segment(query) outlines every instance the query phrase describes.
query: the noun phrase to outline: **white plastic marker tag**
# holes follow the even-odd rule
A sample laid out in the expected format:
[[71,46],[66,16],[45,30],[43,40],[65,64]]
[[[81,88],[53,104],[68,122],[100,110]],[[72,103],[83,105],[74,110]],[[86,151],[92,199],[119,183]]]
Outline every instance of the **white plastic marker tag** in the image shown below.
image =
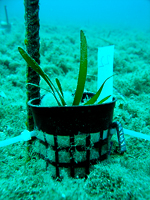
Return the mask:
[[[101,47],[98,48],[98,89],[99,89],[105,80],[109,77],[113,75],[113,67],[114,49],[114,45],[111,46]],[[110,95],[112,96],[104,103],[112,101],[113,93],[113,77],[111,77],[111,78],[107,80],[104,86],[101,94],[98,99],[98,102],[104,98]]]

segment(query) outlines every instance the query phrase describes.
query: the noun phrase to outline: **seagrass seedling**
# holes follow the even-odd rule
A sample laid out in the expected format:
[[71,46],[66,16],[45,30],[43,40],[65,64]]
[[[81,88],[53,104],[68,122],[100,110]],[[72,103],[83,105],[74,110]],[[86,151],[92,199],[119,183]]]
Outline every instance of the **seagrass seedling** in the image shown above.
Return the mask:
[[[58,106],[65,106],[67,105],[65,101],[61,84],[58,78],[55,79],[57,86],[56,88],[55,86],[48,76],[42,69],[34,59],[25,51],[20,47],[18,47],[18,49],[21,55],[28,65],[30,67],[34,70],[45,80],[48,85],[50,89],[51,94],[52,93],[58,104]],[[79,105],[83,95],[84,89],[87,73],[87,43],[86,38],[83,31],[81,29],[80,34],[80,65],[78,78],[77,87],[75,93],[74,99],[72,105],[72,106],[77,105]],[[103,83],[99,89],[93,97],[85,103],[82,105],[90,105],[95,103],[100,95],[105,84],[105,82],[111,77],[108,77]],[[110,96],[111,95],[109,95],[97,103],[98,104],[100,104],[106,101]]]

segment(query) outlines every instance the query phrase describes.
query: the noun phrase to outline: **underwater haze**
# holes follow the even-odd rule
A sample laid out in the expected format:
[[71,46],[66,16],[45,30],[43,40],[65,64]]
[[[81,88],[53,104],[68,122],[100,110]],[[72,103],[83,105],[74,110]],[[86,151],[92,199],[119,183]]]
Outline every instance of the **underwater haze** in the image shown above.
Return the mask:
[[[113,122],[119,121],[125,129],[129,129],[150,137],[150,0],[39,0],[40,11],[39,15],[40,19],[40,66],[53,82],[57,76],[60,81],[67,101],[72,101],[72,97],[77,85],[77,80],[80,63],[80,30],[83,30],[87,40],[88,62],[87,77],[84,91],[97,92],[98,56],[98,48],[114,45],[113,75],[113,97],[117,98],[116,105],[114,111]],[[127,151],[123,154],[119,154],[118,149],[119,145],[117,135],[114,134],[111,139],[112,146],[109,151],[110,157],[104,162],[95,164],[86,179],[77,177],[72,178],[63,170],[63,176],[62,181],[52,178],[52,171],[48,170],[46,162],[35,153],[40,149],[44,153],[45,149],[35,147],[32,140],[30,152],[29,151],[29,142],[20,142],[4,147],[0,147],[0,200],[7,200],[11,199],[20,200],[32,199],[41,200],[107,200],[111,199],[116,200],[150,200],[150,140],[135,137],[125,134],[125,139]],[[25,39],[26,31],[24,15],[25,15],[24,0],[0,0],[0,141],[2,141],[19,135],[26,129],[27,119],[26,70],[27,66],[18,51],[18,46],[26,50],[27,40]],[[44,100],[44,105],[54,106],[56,102],[47,91],[49,89],[42,78],[40,82],[41,89],[40,93]],[[6,25],[5,6],[7,7],[8,19],[12,29],[8,29],[3,25]]]
[[122,26],[145,28],[149,28],[150,26],[150,1],[146,0],[86,0],[75,0],[71,1],[67,0],[63,1],[59,0],[60,1],[53,1],[53,3],[49,1],[42,1],[41,4],[41,20],[47,19],[47,22],[52,19],[53,21],[57,20],[63,22],[67,22],[75,24],[78,23],[95,24],[99,25],[106,24],[117,26],[115,25]]
[[[119,26],[136,27],[144,29],[150,28],[150,0],[70,0],[58,0],[54,1],[46,0],[40,0],[40,16],[41,22],[54,23],[56,22],[77,24],[80,23],[91,24],[95,24],[99,25],[106,24],[114,26],[118,25]],[[1,0],[0,3],[1,18],[3,18],[4,11],[2,7],[7,4],[10,15],[10,19],[11,18],[15,17],[23,21],[24,13],[24,9],[23,0]]]

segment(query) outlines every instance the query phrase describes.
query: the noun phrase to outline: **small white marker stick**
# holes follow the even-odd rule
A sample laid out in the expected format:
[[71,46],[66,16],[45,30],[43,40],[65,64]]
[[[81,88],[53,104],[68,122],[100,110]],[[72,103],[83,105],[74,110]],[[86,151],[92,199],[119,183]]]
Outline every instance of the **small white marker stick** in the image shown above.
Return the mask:
[[[100,87],[107,78],[113,75],[113,68],[114,50],[114,45],[111,46],[101,47],[98,48],[98,90]],[[113,77],[111,77],[111,78],[107,80],[105,84],[101,94],[98,99],[98,102],[107,96],[111,95],[111,97],[104,103],[109,102],[111,102],[113,97]]]

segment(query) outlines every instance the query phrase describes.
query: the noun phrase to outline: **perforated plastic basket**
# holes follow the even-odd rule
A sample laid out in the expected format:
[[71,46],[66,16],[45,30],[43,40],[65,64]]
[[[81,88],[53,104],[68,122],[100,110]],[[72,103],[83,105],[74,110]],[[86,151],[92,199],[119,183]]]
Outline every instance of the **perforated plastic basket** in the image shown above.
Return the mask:
[[110,150],[109,143],[109,131],[112,126],[112,121],[114,108],[116,99],[109,103],[97,105],[81,106],[52,107],[39,107],[40,99],[36,97],[36,99],[31,100],[27,103],[32,109],[35,126],[39,131],[34,144],[34,148],[36,152],[46,163],[47,170],[51,170],[50,171],[54,177],[61,177],[63,169],[71,176],[74,177],[85,177],[90,171],[90,169],[94,163],[95,164],[100,161],[107,159]]

